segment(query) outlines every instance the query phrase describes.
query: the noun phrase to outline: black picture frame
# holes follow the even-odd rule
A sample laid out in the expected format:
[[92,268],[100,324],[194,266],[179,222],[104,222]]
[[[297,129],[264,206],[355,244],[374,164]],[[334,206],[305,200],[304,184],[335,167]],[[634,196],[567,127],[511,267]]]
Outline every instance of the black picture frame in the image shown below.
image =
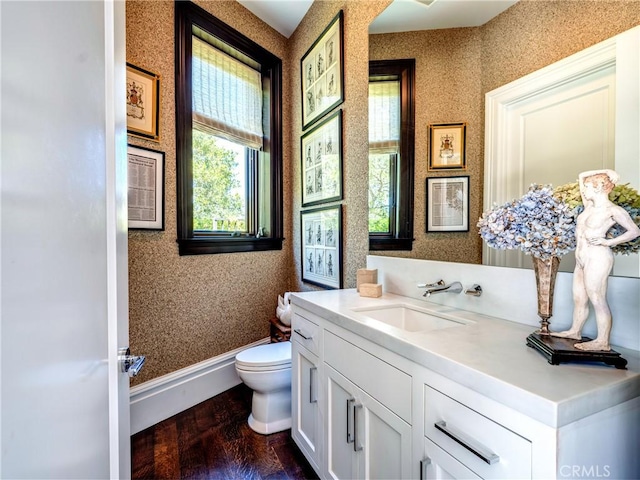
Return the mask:
[[302,281],[329,289],[343,289],[342,266],[342,204],[337,205],[301,211],[301,257]]
[[165,156],[164,152],[129,144],[127,149],[128,165],[128,228],[132,230],[164,230],[164,210]]
[[301,59],[302,129],[306,129],[344,101],[344,42],[343,29],[344,21],[343,12],[341,9]]
[[426,182],[426,232],[469,232],[469,176],[453,176],[451,177],[427,177]]
[[343,194],[342,167],[343,163],[342,158],[342,110],[338,110],[316,125],[301,137],[301,164],[302,206],[304,207],[326,203],[342,199]]

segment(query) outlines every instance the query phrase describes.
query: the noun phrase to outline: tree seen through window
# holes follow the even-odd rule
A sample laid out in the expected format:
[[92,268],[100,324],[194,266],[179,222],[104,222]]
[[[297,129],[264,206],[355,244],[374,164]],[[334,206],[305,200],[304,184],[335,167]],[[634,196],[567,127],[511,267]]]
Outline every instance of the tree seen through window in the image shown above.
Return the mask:
[[193,137],[193,214],[194,230],[213,231],[246,232],[247,226],[245,167],[246,155],[244,147],[229,141],[194,129]]

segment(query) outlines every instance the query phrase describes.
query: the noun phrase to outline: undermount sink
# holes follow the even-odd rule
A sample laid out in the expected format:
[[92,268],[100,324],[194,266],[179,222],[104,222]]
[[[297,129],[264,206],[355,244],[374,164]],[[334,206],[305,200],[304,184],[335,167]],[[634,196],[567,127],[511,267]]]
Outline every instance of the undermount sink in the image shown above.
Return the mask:
[[401,304],[389,305],[370,307],[354,308],[353,311],[375,320],[408,332],[422,332],[462,326],[466,325],[470,322],[445,318],[411,305]]

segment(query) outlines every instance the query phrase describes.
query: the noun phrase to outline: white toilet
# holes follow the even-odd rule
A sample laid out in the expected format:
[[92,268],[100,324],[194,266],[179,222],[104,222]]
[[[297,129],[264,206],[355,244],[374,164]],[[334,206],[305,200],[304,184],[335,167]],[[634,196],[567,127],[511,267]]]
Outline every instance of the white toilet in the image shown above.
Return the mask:
[[252,412],[248,419],[249,426],[255,431],[261,434],[270,434],[291,428],[291,343],[288,341],[257,346],[247,349],[236,355],[235,367],[239,377],[247,386],[253,390],[252,405]]

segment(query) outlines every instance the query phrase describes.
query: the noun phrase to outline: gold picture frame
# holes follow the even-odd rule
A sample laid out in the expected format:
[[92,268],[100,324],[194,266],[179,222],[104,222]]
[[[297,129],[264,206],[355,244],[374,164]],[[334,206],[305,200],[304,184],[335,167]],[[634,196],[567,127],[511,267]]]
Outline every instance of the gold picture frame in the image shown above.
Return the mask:
[[127,125],[127,134],[154,141],[159,141],[159,95],[160,79],[159,75],[153,73],[131,64],[127,62],[126,67],[126,103]]
[[460,123],[438,124],[429,124],[429,147],[428,170],[432,171],[437,170],[459,169],[463,170],[466,169],[466,123],[462,122]]

